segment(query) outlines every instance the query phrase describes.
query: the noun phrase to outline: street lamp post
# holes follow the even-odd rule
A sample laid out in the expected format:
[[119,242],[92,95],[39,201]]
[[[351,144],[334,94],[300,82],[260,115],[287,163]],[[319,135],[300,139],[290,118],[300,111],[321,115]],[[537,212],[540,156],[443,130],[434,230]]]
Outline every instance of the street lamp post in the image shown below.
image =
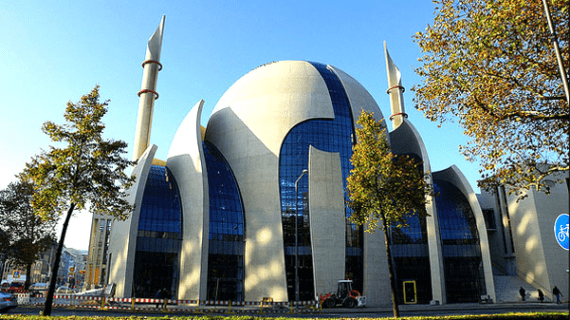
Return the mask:
[[300,175],[295,182],[295,251],[295,298],[297,303],[299,300],[299,281],[298,270],[299,266],[298,261],[298,194],[297,189],[298,191],[298,182],[304,175],[308,173],[308,169],[304,169]]

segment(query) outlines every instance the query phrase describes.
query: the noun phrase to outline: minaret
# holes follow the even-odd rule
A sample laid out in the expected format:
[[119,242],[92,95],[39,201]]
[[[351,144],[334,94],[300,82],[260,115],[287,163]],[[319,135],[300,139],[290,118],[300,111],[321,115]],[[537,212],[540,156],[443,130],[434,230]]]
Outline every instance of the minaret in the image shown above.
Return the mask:
[[159,96],[156,90],[158,72],[162,69],[160,58],[165,16],[163,16],[160,24],[148,41],[145,59],[142,64],[143,70],[143,77],[140,91],[138,92],[139,100],[139,107],[136,132],[133,153],[133,160],[137,160],[144,152],[150,144],[150,138],[153,114],[154,102]]
[[403,121],[403,118],[407,118],[408,116],[405,112],[404,104],[403,99],[403,93],[405,90],[401,83],[401,74],[399,70],[392,60],[388,52],[385,41],[384,45],[386,60],[388,83],[389,87],[386,93],[390,95],[391,113],[392,113],[389,119],[391,120],[393,125],[393,129],[397,129]]

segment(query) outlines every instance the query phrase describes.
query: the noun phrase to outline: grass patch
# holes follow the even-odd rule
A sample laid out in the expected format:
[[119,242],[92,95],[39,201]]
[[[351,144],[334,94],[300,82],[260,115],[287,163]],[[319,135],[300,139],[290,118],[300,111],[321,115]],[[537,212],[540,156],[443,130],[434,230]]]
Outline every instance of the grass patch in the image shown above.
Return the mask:
[[[51,316],[49,317],[37,315],[0,315],[0,319],[15,320],[83,320],[91,319],[108,320],[165,320],[169,319],[176,320],[306,320],[312,318],[276,317],[271,317],[249,316],[244,315],[238,316],[221,316],[217,315],[213,316],[206,315],[202,316],[159,316],[155,317],[141,316],[136,315],[124,317],[103,316],[99,317],[85,316]],[[531,312],[529,313],[510,313],[491,315],[465,315],[443,316],[428,316],[406,317],[401,317],[398,319],[407,320],[464,320],[480,320],[485,319],[508,320],[532,320],[568,320],[569,312]],[[395,319],[391,317],[377,318],[369,318],[361,317],[359,318],[348,317],[344,318],[328,318],[337,320],[340,319],[378,320],[385,319]],[[327,318],[320,318],[318,320],[327,320]]]

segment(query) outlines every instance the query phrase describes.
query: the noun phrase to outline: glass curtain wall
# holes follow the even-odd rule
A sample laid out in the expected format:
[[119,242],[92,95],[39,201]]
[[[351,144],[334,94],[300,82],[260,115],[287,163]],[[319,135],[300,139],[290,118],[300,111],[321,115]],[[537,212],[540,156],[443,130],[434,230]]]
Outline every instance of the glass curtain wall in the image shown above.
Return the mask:
[[392,256],[397,286],[398,299],[399,303],[404,303],[403,287],[404,282],[409,281],[415,281],[416,287],[417,303],[428,303],[432,299],[431,288],[431,280],[429,254],[427,240],[426,222],[424,217],[422,220],[415,215],[408,219],[409,226],[401,229],[393,228],[390,231],[390,240]]
[[136,249],[133,285],[133,297],[153,298],[159,289],[165,290],[169,299],[177,296],[177,289],[179,277],[179,255],[181,244],[182,213],[178,188],[175,179],[166,167],[152,165],[150,169],[143,195],[140,214]]
[[476,302],[480,300],[480,295],[486,294],[478,231],[472,209],[466,197],[457,187],[446,181],[434,180],[434,192],[439,195],[435,198],[438,215],[444,265],[447,299],[448,303]]
[[207,299],[227,301],[243,301],[244,297],[244,212],[241,197],[236,180],[228,163],[214,145],[204,141],[203,146],[208,175],[209,195],[209,235]]
[[[332,102],[335,116],[335,120],[323,119],[308,120],[294,127],[288,134],[283,143],[280,153],[280,169],[279,173],[284,237],[286,269],[289,300],[295,300],[295,257],[296,253],[295,240],[295,221],[297,221],[300,300],[314,299],[314,286],[308,203],[308,180],[305,174],[297,184],[297,193],[295,193],[295,182],[301,174],[303,169],[308,169],[308,153],[310,145],[327,152],[336,152],[340,153],[343,182],[346,190],[346,180],[350,171],[350,159],[352,155],[352,139],[354,132],[351,110],[347,96],[339,79],[330,68],[323,64],[311,63],[319,72],[326,83]],[[363,234],[361,229],[347,222],[346,254],[346,276],[353,280],[355,289],[361,291],[363,286],[363,261],[362,257],[363,247],[362,238]],[[351,214],[346,207],[346,215]]]
[[[426,219],[415,216],[411,216],[408,220],[409,227],[401,228],[391,228],[389,234],[393,263],[396,278],[398,299],[399,303],[404,303],[404,294],[403,289],[404,282],[411,281],[415,281],[416,285],[416,293],[417,299],[414,303],[429,303],[432,299],[431,280],[429,254],[426,223]],[[417,154],[405,154],[419,163],[423,163],[422,159]],[[407,296],[408,303],[411,297]]]

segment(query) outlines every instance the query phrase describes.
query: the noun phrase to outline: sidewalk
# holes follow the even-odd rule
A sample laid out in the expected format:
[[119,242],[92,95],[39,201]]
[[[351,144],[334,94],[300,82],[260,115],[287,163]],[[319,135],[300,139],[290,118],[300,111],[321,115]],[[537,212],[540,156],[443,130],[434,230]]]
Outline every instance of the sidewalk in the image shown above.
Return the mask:
[[[568,300],[560,304],[549,302],[528,301],[522,302],[520,302],[486,303],[463,303],[439,305],[415,304],[399,305],[399,310],[402,312],[442,311],[459,310],[487,310],[511,308],[515,311],[518,310],[537,310],[535,311],[546,310],[569,311],[569,307]],[[350,313],[356,311],[362,313],[391,312],[393,307],[387,306],[385,307],[368,307],[355,309],[341,308],[334,309],[335,312]],[[324,311],[333,309],[323,309]]]

